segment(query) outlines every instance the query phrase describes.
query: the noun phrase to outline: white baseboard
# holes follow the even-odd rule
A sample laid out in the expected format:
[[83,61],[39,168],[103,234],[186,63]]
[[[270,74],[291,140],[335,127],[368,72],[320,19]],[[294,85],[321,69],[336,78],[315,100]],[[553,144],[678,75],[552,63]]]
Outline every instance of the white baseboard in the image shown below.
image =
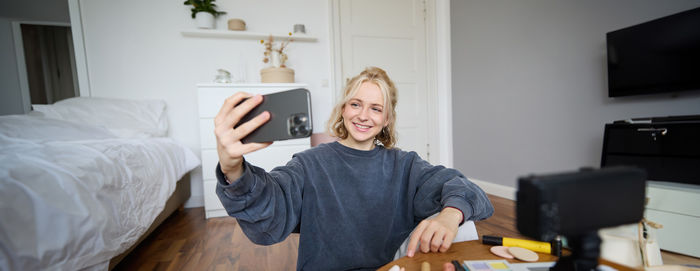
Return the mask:
[[185,208],[189,208],[204,207],[204,197],[201,195],[193,195],[185,202],[184,207]]
[[508,186],[492,183],[471,178],[467,178],[471,181],[477,185],[488,194],[490,194],[512,200],[515,200],[516,188]]

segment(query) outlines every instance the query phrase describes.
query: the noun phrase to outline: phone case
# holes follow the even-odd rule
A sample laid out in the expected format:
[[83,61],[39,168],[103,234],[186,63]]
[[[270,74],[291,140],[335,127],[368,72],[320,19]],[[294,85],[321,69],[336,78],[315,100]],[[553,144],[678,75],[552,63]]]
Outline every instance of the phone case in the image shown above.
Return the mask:
[[268,111],[271,117],[270,120],[241,140],[243,143],[258,142],[267,142],[309,137],[312,133],[312,127],[310,94],[307,89],[299,88],[280,92],[263,95],[263,102],[256,107],[243,117],[237,126],[246,122],[263,112]]

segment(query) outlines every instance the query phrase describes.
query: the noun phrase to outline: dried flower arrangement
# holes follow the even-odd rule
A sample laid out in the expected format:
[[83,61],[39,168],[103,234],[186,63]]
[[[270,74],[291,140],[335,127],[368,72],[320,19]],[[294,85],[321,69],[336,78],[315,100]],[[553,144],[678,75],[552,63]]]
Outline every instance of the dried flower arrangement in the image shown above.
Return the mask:
[[279,67],[285,68],[286,67],[285,63],[288,58],[284,51],[288,44],[293,41],[292,34],[290,31],[289,36],[286,41],[281,42],[279,46],[275,47],[274,38],[271,34],[267,41],[263,40],[259,41],[264,45],[265,50],[264,53],[263,63],[269,63],[272,61],[273,66],[277,66],[273,58],[273,51],[279,55]]

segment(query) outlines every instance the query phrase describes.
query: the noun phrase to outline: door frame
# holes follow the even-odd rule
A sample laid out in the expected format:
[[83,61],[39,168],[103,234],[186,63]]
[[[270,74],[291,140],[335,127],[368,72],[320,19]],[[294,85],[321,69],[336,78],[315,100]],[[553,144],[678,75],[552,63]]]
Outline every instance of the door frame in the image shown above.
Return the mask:
[[[25,21],[12,21],[11,24],[13,36],[15,51],[18,76],[20,91],[22,99],[22,107],[25,114],[31,112],[31,99],[25,58],[24,41],[22,35],[21,25],[26,24],[35,25],[54,26],[71,27],[70,23],[61,22],[39,21]],[[77,76],[77,70],[74,74],[74,82]],[[75,95],[78,96],[77,86]],[[71,63],[74,68],[76,63]],[[68,41],[73,42],[73,39]]]
[[73,34],[73,43],[75,62],[77,77],[77,87],[79,91],[80,97],[87,97],[91,96],[91,92],[86,47],[84,39],[83,24],[83,16],[81,9],[80,0],[68,0],[69,14],[72,36]]
[[[451,88],[450,7],[450,0],[423,0],[426,13],[426,58],[427,68],[426,81],[428,88],[428,123],[429,127],[428,140],[428,148],[429,156],[427,160],[433,164],[439,164],[449,167],[453,167],[453,152]],[[329,33],[329,41],[331,49],[331,84],[336,91],[332,92],[333,104],[341,97],[344,83],[342,75],[340,25],[340,0],[329,0]]]

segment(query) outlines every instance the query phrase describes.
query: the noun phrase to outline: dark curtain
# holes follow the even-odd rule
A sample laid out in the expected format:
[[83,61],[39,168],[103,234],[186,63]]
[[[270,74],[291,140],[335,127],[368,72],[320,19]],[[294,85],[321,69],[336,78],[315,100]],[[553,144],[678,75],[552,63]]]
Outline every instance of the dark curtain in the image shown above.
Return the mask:
[[22,24],[21,26],[27,72],[27,76],[32,104],[50,104],[68,98],[76,96],[76,88],[74,80],[75,68],[73,54],[73,50],[70,27],[60,26],[36,25]]

